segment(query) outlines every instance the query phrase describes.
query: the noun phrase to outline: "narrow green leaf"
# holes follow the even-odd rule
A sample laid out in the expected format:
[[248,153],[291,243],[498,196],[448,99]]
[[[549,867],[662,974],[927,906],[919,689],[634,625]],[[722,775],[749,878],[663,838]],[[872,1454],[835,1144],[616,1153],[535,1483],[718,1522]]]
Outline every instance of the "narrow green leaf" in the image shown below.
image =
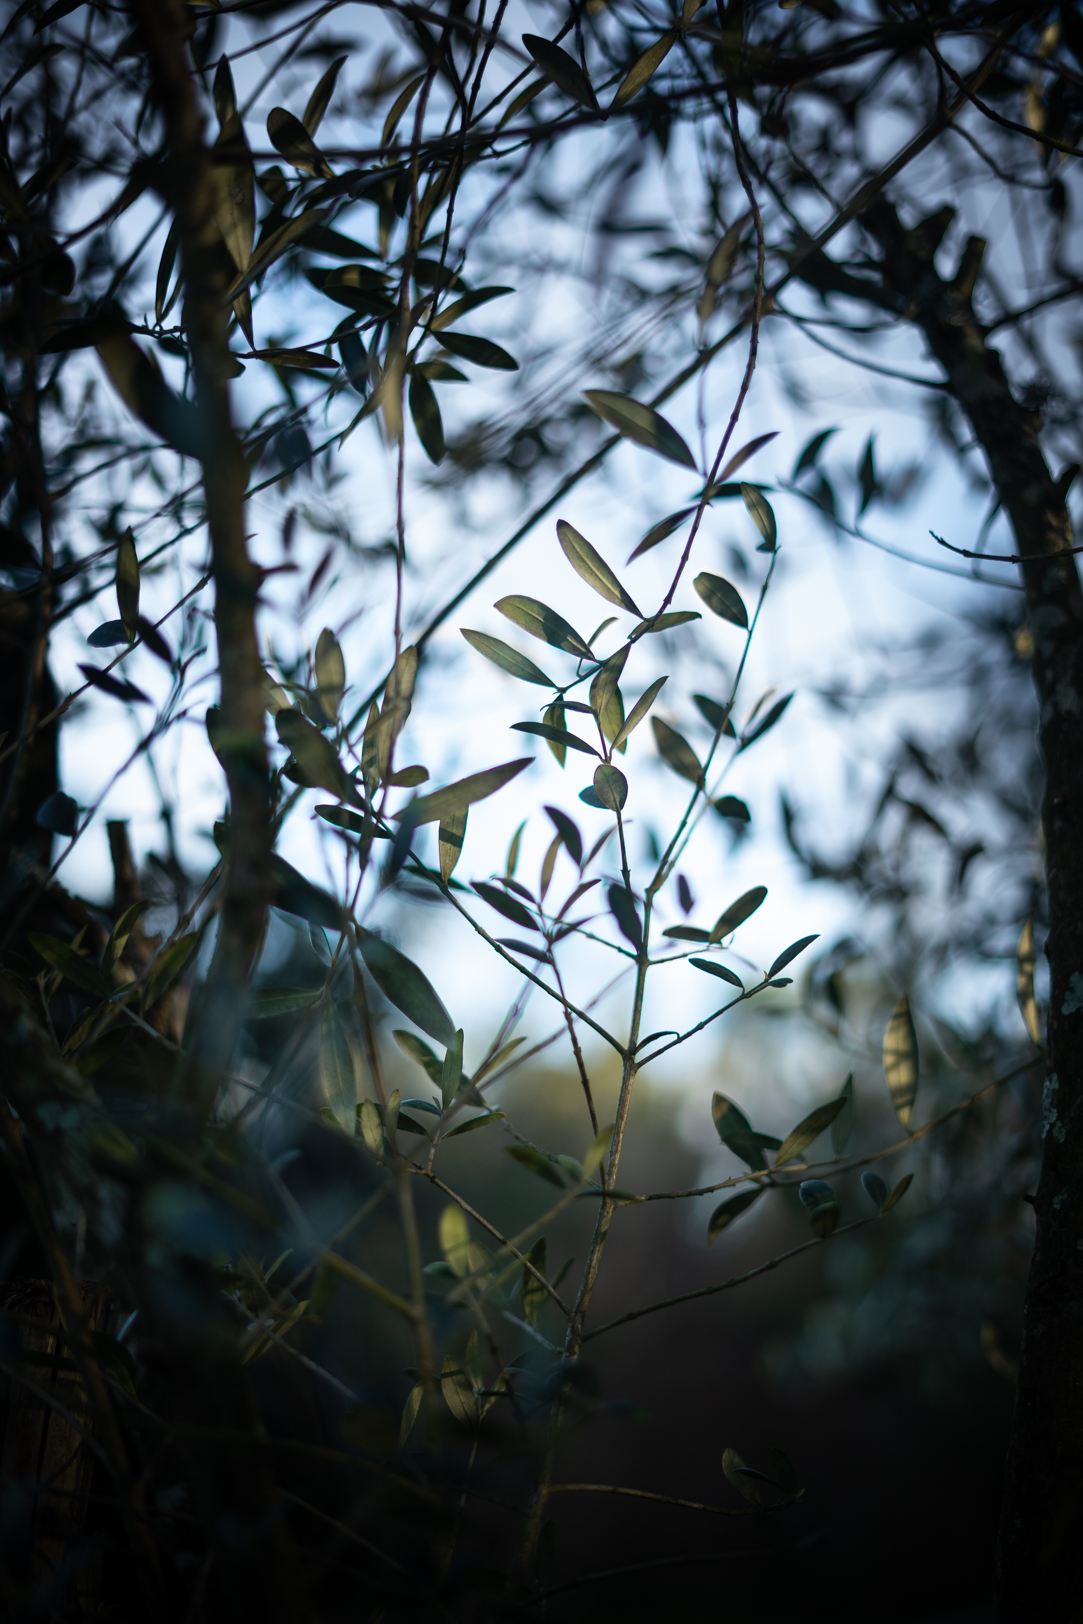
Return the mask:
[[658,718],[652,716],[651,723],[659,751],[667,763],[675,772],[699,786],[703,784],[703,769],[695,753],[684,737]]
[[[393,1034],[400,1048],[423,1068],[434,1086],[439,1090],[442,1080],[442,1063],[430,1046],[415,1034],[399,1029],[394,1029]],[[419,1102],[410,1100],[411,1105],[417,1106]]]
[[448,332],[441,332],[440,341],[444,348],[460,358],[489,369],[512,371],[519,370],[519,363],[505,350],[491,341],[480,336]]
[[49,964],[90,995],[98,999],[108,999],[114,990],[93,961],[83,957],[70,945],[49,934],[32,932],[28,938],[32,947]]
[[771,979],[776,975],[813,942],[819,938],[818,933],[800,939],[792,944],[775,959],[767,973],[767,980]]
[[644,693],[636,703],[613,740],[614,748],[618,748],[625,743],[631,733],[647,715],[668,677],[664,676],[655,681]]
[[605,561],[582,535],[563,520],[558,520],[556,529],[561,548],[577,573],[603,598],[642,618],[642,614]]
[[756,1132],[736,1104],[717,1091],[712,1098],[712,1115],[720,1141],[753,1170],[762,1171],[767,1168],[763,1152],[765,1148],[777,1149],[781,1142],[776,1138]]
[[285,254],[291,245],[325,220],[327,211],[323,209],[311,209],[289,220],[265,241],[261,241],[251,258],[245,272],[234,280],[225,296],[225,302],[232,304],[263,271]]
[[532,34],[524,34],[521,41],[542,72],[567,95],[588,108],[597,109],[598,105],[591,85],[576,60],[554,43]]
[[467,810],[447,812],[440,818],[438,837],[440,870],[442,879],[445,885],[449,882],[460,857],[467,823]]
[[423,448],[430,460],[437,465],[443,460],[446,449],[441,414],[435,394],[428,379],[417,370],[412,370],[410,377],[408,400],[410,413]]
[[548,805],[543,808],[553,823],[572,860],[581,868],[583,856],[582,836],[578,827],[568,815],[558,808]]
[[439,1245],[444,1258],[458,1278],[464,1278],[470,1271],[469,1249],[471,1243],[468,1222],[460,1207],[450,1202],[442,1211],[438,1226]]
[[846,1104],[845,1098],[839,1098],[817,1108],[802,1120],[785,1139],[775,1158],[774,1166],[780,1167],[788,1161],[798,1158],[816,1138],[836,1121]]
[[269,859],[274,883],[272,898],[274,906],[322,928],[339,932],[343,929],[343,910],[336,900],[325,891],[310,882],[276,853],[272,853]]
[[669,938],[696,943],[708,944],[711,935],[707,930],[687,925],[679,925],[665,929],[662,936]]
[[314,136],[322,120],[333,94],[338,75],[347,58],[343,56],[334,60],[319,80],[308,101],[301,121],[304,128],[310,136]]
[[539,929],[538,923],[522,903],[498,887],[484,882],[473,882],[473,888],[486,903],[511,922],[534,932]]
[[336,1121],[346,1132],[352,1132],[356,1118],[356,1084],[352,1057],[347,1039],[345,1027],[334,1003],[329,998],[324,1004],[321,1016],[319,1046],[319,1067],[321,1087],[328,1106],[334,1115]]
[[914,1175],[912,1173],[904,1176],[894,1187],[880,1209],[880,1217],[885,1216],[904,1196],[912,1183]]
[[741,483],[741,493],[748,511],[764,539],[762,550],[774,552],[777,544],[777,525],[773,510],[769,502],[755,486]]
[[722,577],[702,571],[694,580],[693,585],[697,593],[713,613],[743,629],[748,627],[747,609],[736,589]]
[[721,914],[713,927],[709,938],[712,943],[717,942],[734,931],[761,906],[767,895],[767,887],[757,886],[744,893]]
[[916,1033],[911,1015],[908,996],[904,995],[897,1003],[886,1029],[883,1045],[883,1064],[886,1080],[892,1103],[903,1126],[909,1127],[912,1109],[918,1087],[919,1061]]
[[633,641],[644,635],[658,633],[701,619],[701,613],[694,611],[670,611],[643,621],[629,635],[629,640]]
[[333,173],[303,123],[285,109],[276,106],[267,117],[267,132],[273,146],[296,168],[307,174],[333,178]]
[[677,37],[676,31],[669,31],[642,54],[632,66],[616,92],[611,105],[611,111],[619,109],[634,97],[647,83],[667,56]]
[[[566,731],[565,725],[566,717],[565,708],[561,700],[557,698],[544,712],[543,723],[562,734]],[[558,739],[551,738],[547,740],[550,751],[563,770],[566,760],[566,745]]]
[[[432,822],[437,822],[459,813],[464,813],[469,806],[494,794],[532,763],[532,758],[519,759],[471,775],[415,800],[409,810],[410,821],[416,826]],[[400,821],[408,814],[402,812],[394,814],[395,819]]]
[[499,600],[493,607],[530,634],[556,648],[582,658],[593,658],[591,649],[568,622],[556,612],[540,601],[523,595],[510,595]]
[[506,1153],[522,1166],[544,1180],[563,1190],[566,1186],[563,1176],[547,1157],[531,1146],[516,1144],[506,1148]]
[[446,1046],[453,1040],[456,1028],[432,986],[419,968],[388,942],[366,930],[359,928],[357,933],[359,949],[366,966],[374,980],[391,1003],[431,1037]]
[[463,1079],[462,1066],[464,1033],[462,1029],[458,1029],[447,1047],[441,1071],[441,1091],[442,1101],[445,1111],[459,1094]]
[[361,804],[356,789],[341,763],[331,741],[296,709],[280,709],[275,716],[275,727],[280,740],[294,757],[306,781],[311,785],[325,789],[339,799],[357,806]]
[[598,757],[600,753],[597,749],[566,729],[557,728],[545,723],[529,722],[511,724],[512,729],[543,738],[548,741]]
[[[542,1310],[547,1300],[548,1294],[531,1271],[524,1266],[522,1270],[521,1287],[521,1298],[524,1316],[531,1325],[536,1327]],[[534,1244],[528,1255],[528,1261],[536,1272],[544,1277],[547,1271],[547,1254],[545,1237],[540,1237]]]
[[[115,924],[108,940],[102,961],[102,971],[106,976],[121,959],[130,936],[143,912],[151,905],[149,899],[141,899],[125,910]],[[75,829],[70,829],[67,833],[73,833]]]
[[451,1356],[446,1356],[443,1362],[440,1382],[441,1392],[454,1418],[462,1425],[473,1428],[477,1426],[479,1419],[478,1403],[471,1380]]
[[420,1409],[424,1394],[424,1384],[418,1381],[411,1390],[407,1398],[403,1411],[399,1432],[399,1449],[403,1448],[408,1440]]
[[587,390],[584,396],[595,412],[614,427],[624,437],[680,465],[694,470],[696,465],[694,457],[683,439],[666,419],[651,408],[625,395],[605,390]]
[[344,657],[340,646],[330,629],[325,627],[320,634],[316,646],[314,662],[317,685],[316,698],[322,712],[329,723],[336,720],[345,688],[345,666]]
[[367,1099],[358,1104],[356,1110],[356,1119],[363,1140],[372,1155],[379,1160],[383,1158],[384,1146],[383,1126],[378,1107],[374,1101]]
[[725,796],[717,799],[712,803],[716,811],[723,817],[737,823],[749,824],[751,820],[750,813],[746,803],[734,796]]
[[321,997],[320,989],[293,987],[261,987],[250,990],[247,1014],[250,1019],[272,1018],[312,1007]]
[[184,967],[198,943],[200,934],[196,931],[183,936],[164,949],[152,964],[142,997],[142,1007],[145,1012],[162,996]]
[[768,712],[761,722],[756,725],[751,732],[742,737],[740,746],[741,750],[746,749],[775,725],[787,708],[794,695],[790,693],[775,703]]
[[740,1193],[725,1200],[713,1211],[709,1219],[707,1237],[709,1243],[713,1242],[733,1221],[750,1208],[763,1192],[762,1186]]
[[624,885],[613,885],[608,888],[607,897],[609,908],[622,934],[638,951],[642,945],[642,925],[634,901]]
[[731,457],[718,475],[717,483],[723,483],[731,479],[733,474],[760,449],[778,435],[776,431],[771,431],[752,440]]
[[514,293],[514,288],[502,286],[493,286],[470,291],[439,312],[429,323],[430,332],[440,332],[474,309],[497,298]]
[[629,564],[667,538],[696,510],[692,506],[670,515],[657,523],[649,529],[626,560]]
[[477,631],[461,628],[461,633],[471,646],[497,666],[520,680],[548,687],[554,686],[550,678],[525,656],[500,640]]
[[[723,965],[711,960],[701,959],[690,959],[690,963],[693,967],[710,974],[744,991],[743,983],[735,973]],[[672,931],[667,931],[665,935],[675,935],[683,927],[677,927]]]
[[444,1140],[462,1135],[487,1126],[497,1121],[504,1119],[506,1114],[499,1110],[492,1110],[459,1124],[443,1136]]
[[583,1159],[582,1166],[582,1178],[589,1178],[602,1164],[608,1152],[609,1148],[616,1125],[615,1121],[599,1131],[593,1140]]

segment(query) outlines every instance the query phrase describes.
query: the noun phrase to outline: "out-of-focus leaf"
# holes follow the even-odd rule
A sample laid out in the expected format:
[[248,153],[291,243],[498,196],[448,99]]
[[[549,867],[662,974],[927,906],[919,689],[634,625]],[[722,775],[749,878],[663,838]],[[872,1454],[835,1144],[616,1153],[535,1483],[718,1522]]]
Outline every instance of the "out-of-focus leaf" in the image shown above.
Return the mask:
[[903,1126],[909,1127],[912,1109],[918,1086],[919,1062],[917,1041],[908,996],[904,995],[898,1002],[886,1028],[883,1045],[883,1068],[892,1103]]
[[420,441],[430,461],[438,465],[443,459],[446,449],[441,415],[436,396],[428,379],[417,370],[412,370],[410,377],[408,399],[411,416]]
[[582,659],[592,659],[593,655],[580,634],[556,611],[535,598],[523,598],[520,593],[514,593],[508,598],[499,598],[494,608],[541,641],[568,654],[577,654]]
[[563,1175],[546,1156],[531,1146],[516,1144],[506,1148],[506,1153],[522,1166],[540,1178],[563,1190],[566,1186]]
[[139,609],[140,575],[133,534],[129,526],[122,536],[118,545],[116,572],[116,592],[119,614],[128,642],[135,642]]
[[366,1099],[358,1104],[356,1110],[356,1120],[363,1140],[372,1155],[378,1159],[382,1159],[384,1148],[383,1126],[378,1107],[373,1100]]
[[461,1425],[473,1428],[477,1426],[479,1419],[478,1403],[471,1380],[450,1355],[443,1360],[440,1382],[442,1394],[453,1416]]
[[83,957],[70,945],[49,934],[32,932],[28,937],[30,944],[47,963],[60,972],[82,990],[97,999],[104,1000],[111,996],[113,989],[94,962]]
[[582,866],[583,853],[582,838],[577,825],[566,813],[555,807],[546,805],[544,809],[552,821],[572,859],[577,865]]
[[[690,963],[693,967],[710,974],[744,991],[743,983],[735,973],[723,965],[712,960],[702,959],[690,959]],[[668,935],[675,935],[677,930],[665,932]]]
[[747,610],[736,589],[722,577],[702,571],[694,580],[693,584],[697,593],[712,612],[743,629],[748,627]]
[[722,1466],[724,1474],[728,1480],[744,1498],[754,1505],[761,1506],[764,1502],[763,1493],[756,1479],[750,1477],[742,1459],[733,1448],[726,1448],[723,1453]]
[[174,662],[173,653],[168,644],[157,628],[148,621],[143,615],[137,617],[137,629],[139,637],[148,650],[170,668]]
[[340,932],[343,928],[343,910],[330,894],[313,884],[276,853],[272,853],[269,860],[274,884],[272,899],[274,906],[321,928]]
[[512,723],[512,729],[536,736],[572,749],[598,757],[600,753],[597,749],[566,729],[559,729],[545,723],[532,722]]
[[818,433],[811,438],[799,455],[794,467],[792,478],[795,482],[803,472],[816,464],[820,452],[827,440],[837,429],[832,427]]
[[613,812],[619,812],[626,803],[628,791],[627,779],[612,763],[604,763],[595,770],[593,785],[600,807]]
[[584,106],[595,110],[598,106],[592,87],[576,60],[554,43],[532,34],[524,34],[521,41],[544,75],[566,94]]
[[735,733],[730,716],[731,705],[721,703],[703,694],[697,693],[692,696],[695,704],[706,722],[717,732],[721,732],[727,736],[734,737]]
[[755,486],[741,483],[741,493],[748,511],[764,539],[760,550],[772,552],[777,548],[777,524],[773,510],[769,502]]
[[624,437],[680,465],[695,470],[695,459],[683,439],[666,419],[651,408],[625,395],[605,390],[587,390],[584,396],[595,412],[614,427]]
[[709,1220],[707,1233],[708,1243],[712,1242],[756,1201],[763,1192],[763,1186],[738,1193],[722,1202],[712,1213]]
[[310,97],[301,120],[304,128],[310,136],[314,136],[330,102],[339,73],[347,58],[343,56],[334,60],[319,80]]
[[767,887],[757,886],[744,893],[721,914],[713,927],[709,938],[711,942],[717,942],[734,931],[761,906],[767,895]]
[[912,1183],[914,1174],[907,1174],[895,1185],[890,1194],[884,1202],[881,1208],[880,1215],[885,1216],[904,1196]]
[[464,1034],[462,1029],[458,1029],[447,1047],[441,1070],[441,1093],[445,1111],[459,1094],[463,1079],[462,1067]]
[[480,632],[462,628],[462,634],[469,644],[498,667],[521,680],[543,686],[552,687],[554,683],[532,661],[502,641]]
[[610,110],[617,110],[634,97],[646,84],[664,60],[678,36],[675,31],[669,31],[643,53],[632,66],[619,87],[613,99]]
[[1031,1041],[1037,1047],[1041,1047],[1041,1024],[1034,992],[1034,973],[1036,961],[1033,936],[1033,916],[1028,916],[1022,929],[1017,951],[1017,998],[1018,1006]]
[[324,1004],[320,1021],[319,1066],[321,1087],[328,1105],[340,1126],[347,1132],[352,1132],[356,1118],[356,1083],[352,1057],[344,1026],[335,1004],[329,998]]
[[330,629],[325,627],[321,632],[317,641],[314,663],[317,686],[317,701],[328,722],[334,722],[338,715],[345,688],[346,675],[344,657],[340,646]]
[[410,960],[390,944],[367,930],[359,929],[357,934],[359,949],[366,966],[380,989],[392,1004],[430,1036],[446,1046],[453,1040],[456,1028],[450,1016],[422,971]]
[[102,959],[102,969],[104,974],[108,975],[119,961],[123,954],[130,936],[142,914],[151,905],[149,899],[140,899],[123,912],[111,931]]
[[668,938],[705,944],[709,942],[710,934],[707,930],[687,925],[680,925],[663,930],[663,935]]
[[482,899],[497,912],[514,924],[536,932],[539,928],[537,921],[522,903],[496,886],[483,882],[473,882],[473,888]]
[[703,782],[703,769],[695,753],[685,738],[657,717],[652,717],[651,722],[659,751],[669,766],[678,774],[700,787]]
[[692,507],[688,507],[668,516],[651,527],[637,545],[627,560],[629,564],[667,538],[696,510]]
[[839,1098],[815,1109],[798,1124],[785,1139],[776,1156],[774,1165],[779,1168],[788,1161],[798,1158],[817,1137],[835,1122],[846,1104],[845,1098]]
[[642,945],[642,925],[633,899],[624,885],[613,885],[608,888],[607,897],[609,908],[622,934],[638,950]]
[[[562,702],[559,698],[546,708],[543,717],[543,724],[561,734],[565,732],[566,713]],[[547,738],[548,748],[562,769],[565,765],[567,752],[565,744],[556,738]]]
[[861,1184],[866,1194],[874,1206],[880,1211],[889,1194],[888,1186],[881,1175],[871,1170],[867,1170],[861,1174]]
[[464,1278],[470,1271],[469,1251],[471,1243],[468,1222],[465,1215],[457,1204],[450,1203],[442,1210],[438,1227],[439,1244],[444,1258],[457,1277]]
[[[415,1034],[399,1029],[394,1029],[393,1034],[400,1048],[411,1058],[422,1067],[435,1087],[440,1089],[442,1078],[442,1063],[430,1046]],[[413,1106],[417,1107],[418,1101],[408,1101]]]
[[303,123],[285,109],[276,106],[267,117],[267,132],[272,145],[296,168],[307,174],[331,178],[333,173]]
[[199,932],[193,932],[179,938],[160,953],[151,967],[142,996],[142,1009],[147,1010],[161,997],[184,967],[199,941]]
[[400,1449],[405,1446],[413,1429],[424,1395],[424,1384],[418,1381],[411,1390],[405,1403],[400,1424],[398,1441]]
[[[359,835],[364,835],[366,819],[361,815],[341,806],[328,806],[324,805],[315,807],[316,814],[325,821],[337,828]],[[390,838],[388,832],[374,827],[371,817],[368,819],[370,836],[381,839]]]
[[792,944],[775,959],[767,973],[767,979],[771,980],[775,976],[819,937],[818,933],[800,939]]
[[582,1178],[589,1178],[601,1167],[608,1152],[616,1125],[614,1121],[600,1130],[593,1140],[583,1159],[582,1166]]
[[491,341],[479,336],[446,331],[441,333],[440,341],[444,348],[460,358],[489,369],[512,371],[519,370],[519,363],[505,350]]
[[90,646],[97,648],[113,647],[124,644],[128,641],[123,623],[120,619],[103,623],[88,635],[87,641]]
[[642,618],[642,614],[605,561],[582,535],[562,519],[557,524],[557,534],[563,552],[578,574],[603,598]]
[[114,697],[127,702],[151,703],[150,698],[134,684],[119,679],[97,668],[81,664],[79,668],[89,684]]
[[226,294],[226,299],[230,302],[236,301],[257,277],[284,254],[294,242],[303,237],[313,228],[324,221],[327,211],[323,209],[310,209],[286,222],[266,239],[261,241],[250,259],[246,271],[235,279]]
[[260,987],[250,990],[247,1014],[250,1019],[260,1019],[271,1018],[309,1008],[321,998],[321,989],[293,987]]
[[[469,806],[484,799],[498,791],[532,763],[532,758],[520,758],[499,766],[476,773],[415,800],[409,810],[410,821],[416,826],[446,819],[455,814],[464,813]],[[397,812],[396,819],[401,820],[406,814]]]
[[438,836],[440,873],[445,886],[449,882],[461,854],[467,823],[467,810],[447,812],[440,818]]
[[840,1095],[841,1108],[831,1127],[832,1155],[837,1158],[845,1154],[852,1130],[854,1110],[853,1089],[853,1072],[847,1076]]
[[[521,1296],[524,1316],[531,1325],[536,1327],[542,1310],[548,1297],[548,1293],[526,1266],[522,1269]],[[540,1237],[534,1244],[528,1255],[528,1260],[533,1269],[544,1278],[547,1268],[546,1238]]]
[[57,790],[47,798],[38,809],[35,819],[38,826],[59,835],[67,837],[74,835],[77,826],[78,806],[73,798]]
[[409,81],[392,104],[385,119],[380,142],[381,149],[385,149],[390,145],[402,116],[428,76],[428,69]]
[[749,809],[743,801],[734,796],[724,796],[717,799],[712,803],[717,812],[723,817],[737,823],[747,824],[751,821]]

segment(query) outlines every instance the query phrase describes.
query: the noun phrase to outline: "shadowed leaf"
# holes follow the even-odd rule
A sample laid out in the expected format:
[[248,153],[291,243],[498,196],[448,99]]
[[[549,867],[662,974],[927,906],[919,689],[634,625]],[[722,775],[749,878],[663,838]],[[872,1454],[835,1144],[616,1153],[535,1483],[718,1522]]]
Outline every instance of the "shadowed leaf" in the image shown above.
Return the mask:
[[624,437],[680,465],[694,470],[696,466],[694,457],[683,439],[665,418],[651,408],[628,396],[605,390],[587,390],[584,396],[595,412],[614,427]]

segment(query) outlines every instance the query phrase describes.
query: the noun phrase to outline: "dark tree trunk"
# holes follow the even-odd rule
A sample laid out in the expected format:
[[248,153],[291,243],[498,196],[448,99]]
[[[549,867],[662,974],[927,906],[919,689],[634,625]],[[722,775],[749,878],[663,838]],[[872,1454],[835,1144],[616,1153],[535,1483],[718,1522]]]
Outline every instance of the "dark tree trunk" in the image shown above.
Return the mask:
[[1083,1618],[1077,1544],[1083,1523],[1083,1115],[1083,603],[1064,484],[1053,477],[1039,445],[1040,416],[1015,399],[997,352],[989,346],[971,302],[985,244],[971,237],[952,282],[938,276],[933,258],[955,211],[945,209],[908,231],[887,203],[877,203],[863,221],[884,249],[879,283],[851,275],[822,256],[801,275],[818,288],[871,299],[919,326],[986,455],[990,474],[1013,529],[1033,642],[1033,671],[1040,707],[1039,739],[1045,772],[1043,811],[1050,930],[1045,949],[1051,975],[1042,1123],[1042,1167],[1035,1203],[1037,1234],[1027,1289],[1017,1402],[1007,1466],[997,1574],[998,1608],[1005,1619],[1055,1621]]

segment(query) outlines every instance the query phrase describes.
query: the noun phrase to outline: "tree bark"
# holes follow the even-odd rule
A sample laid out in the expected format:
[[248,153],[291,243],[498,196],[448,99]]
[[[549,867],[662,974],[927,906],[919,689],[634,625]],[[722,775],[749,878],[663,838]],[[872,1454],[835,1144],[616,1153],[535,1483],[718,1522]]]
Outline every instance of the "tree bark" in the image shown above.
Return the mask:
[[130,0],[149,66],[153,93],[162,113],[167,152],[159,164],[157,185],[177,216],[184,286],[183,322],[191,356],[202,453],[201,460],[216,593],[215,615],[220,683],[219,754],[226,772],[230,810],[230,858],[216,944],[191,1045],[194,1067],[191,1092],[197,1105],[210,1105],[222,1070],[228,1066],[243,1019],[248,978],[262,942],[273,885],[269,859],[272,843],[264,705],[255,613],[263,574],[247,553],[244,511],[247,466],[231,417],[228,381],[228,280],[220,234],[214,220],[211,163],[186,48],[193,24],[183,0]]
[[1041,1172],[1035,1200],[1036,1242],[1028,1281],[1017,1400],[1008,1455],[997,1567],[998,1616],[1013,1621],[1083,1619],[1077,1544],[1083,1519],[1083,1174],[1083,687],[1083,601],[1064,486],[1055,478],[1040,449],[1040,415],[1015,399],[998,353],[991,348],[971,302],[985,244],[971,237],[952,281],[940,278],[932,261],[954,212],[947,208],[908,231],[889,204],[877,203],[863,220],[884,251],[878,288],[821,257],[806,279],[823,288],[871,298],[920,326],[958,404],[968,416],[1015,536],[1033,643],[1033,674],[1040,707],[1039,740],[1045,771],[1043,811],[1048,896],[1050,996],[1041,1131]]

